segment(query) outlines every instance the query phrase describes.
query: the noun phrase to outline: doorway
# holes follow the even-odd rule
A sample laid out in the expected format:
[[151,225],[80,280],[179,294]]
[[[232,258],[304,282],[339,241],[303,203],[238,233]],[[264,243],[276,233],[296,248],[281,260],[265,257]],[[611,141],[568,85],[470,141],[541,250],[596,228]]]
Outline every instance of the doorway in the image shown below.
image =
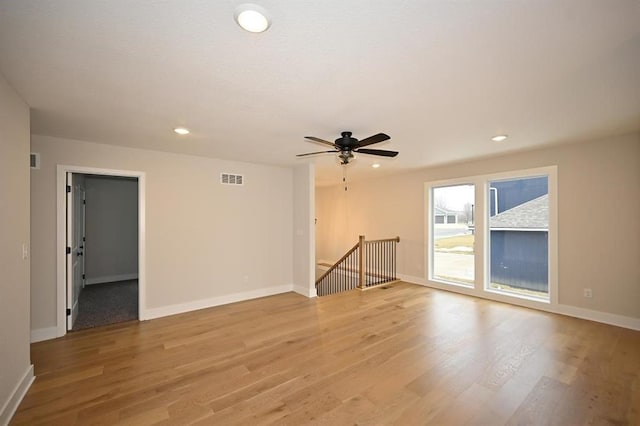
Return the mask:
[[62,336],[67,332],[125,321],[144,319],[145,257],[145,176],[143,172],[100,169],[59,165],[57,175],[58,227],[57,335]]
[[138,178],[130,177],[67,173],[67,242],[71,252],[67,260],[67,308],[71,308],[66,328],[74,331],[138,319]]

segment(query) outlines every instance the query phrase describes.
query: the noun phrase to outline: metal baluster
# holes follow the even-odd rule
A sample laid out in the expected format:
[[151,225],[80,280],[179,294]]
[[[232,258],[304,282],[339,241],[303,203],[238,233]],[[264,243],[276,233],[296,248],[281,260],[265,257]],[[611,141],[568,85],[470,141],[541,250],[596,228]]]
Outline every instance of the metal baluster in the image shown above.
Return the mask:
[[389,254],[388,266],[389,276],[390,280],[393,280],[392,271],[392,257],[393,241],[390,241],[388,246]]
[[382,246],[383,253],[382,266],[384,270],[384,280],[385,282],[389,281],[388,276],[389,278],[389,273],[387,270],[387,266],[389,263],[389,253],[387,253],[387,249],[389,246],[389,241],[385,241],[383,245]]
[[384,243],[380,241],[379,245],[380,257],[379,261],[379,265],[378,267],[380,276],[378,280],[379,284],[380,283],[384,282]]
[[[368,270],[370,274],[372,270],[371,257],[371,243],[368,243],[364,246],[366,247],[365,254],[366,252],[366,256],[367,272]],[[365,275],[365,287],[368,285],[367,278]]]
[[393,278],[396,279],[396,257],[397,242],[394,241],[393,248]]
[[347,285],[348,290],[351,290],[353,282],[352,283],[353,275],[353,257],[351,254],[349,257],[349,268],[348,266],[349,273],[347,281],[348,284]]
[[344,272],[344,265],[343,263],[340,274],[338,275],[337,286],[337,292],[341,292],[342,291],[342,287]]
[[350,288],[354,290],[357,286],[357,281],[358,273],[357,268],[358,263],[355,257],[355,253],[354,251],[354,256],[352,257],[353,261],[352,266],[353,270],[351,278],[351,284]]
[[371,269],[372,273],[371,278],[371,284],[375,283],[375,275],[377,259],[377,245],[374,241],[374,243],[371,243],[371,265],[372,263]]
[[383,261],[384,273],[384,281],[387,282],[388,280],[388,241],[386,241],[383,246],[384,250],[384,257]]
[[[379,275],[381,271],[382,257],[382,243],[378,241],[377,246],[377,269]],[[380,278],[378,277],[377,276],[376,283],[376,284],[380,282]]]
[[382,266],[383,270],[383,282],[387,282],[388,281],[387,276],[387,264],[388,260],[387,253],[387,248],[388,242],[385,242],[382,244],[383,252]]
[[394,263],[394,257],[395,241],[392,241],[390,247],[390,270],[391,280],[395,280]]

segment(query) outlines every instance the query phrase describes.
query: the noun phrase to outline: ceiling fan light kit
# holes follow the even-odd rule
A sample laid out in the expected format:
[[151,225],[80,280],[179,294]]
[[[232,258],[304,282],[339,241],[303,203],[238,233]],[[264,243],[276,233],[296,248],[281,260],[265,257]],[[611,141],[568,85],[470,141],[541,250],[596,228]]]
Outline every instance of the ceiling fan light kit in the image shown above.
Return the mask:
[[345,131],[341,133],[341,137],[337,139],[333,143],[313,136],[306,136],[305,139],[325,145],[331,146],[334,150],[308,153],[304,154],[299,154],[296,156],[300,157],[325,153],[337,153],[340,160],[341,164],[345,165],[355,158],[354,153],[360,153],[364,154],[388,157],[394,157],[398,155],[397,151],[364,148],[364,147],[391,139],[387,134],[380,133],[361,140],[352,137],[352,132]]

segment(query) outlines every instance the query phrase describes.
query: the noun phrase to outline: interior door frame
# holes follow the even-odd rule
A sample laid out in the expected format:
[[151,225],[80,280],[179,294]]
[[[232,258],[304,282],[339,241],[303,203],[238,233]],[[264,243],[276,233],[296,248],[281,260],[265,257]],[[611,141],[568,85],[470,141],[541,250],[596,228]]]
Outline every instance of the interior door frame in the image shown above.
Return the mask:
[[67,320],[66,311],[67,305],[66,294],[67,290],[66,271],[66,225],[66,214],[67,204],[66,197],[67,173],[89,174],[106,176],[129,177],[137,178],[138,182],[138,296],[138,320],[146,320],[146,247],[145,232],[146,224],[145,219],[146,189],[145,172],[125,170],[63,165],[57,165],[56,192],[57,210],[56,225],[57,223],[56,263],[57,269],[56,273],[57,291],[56,303],[57,331],[57,337],[64,336],[67,332]]

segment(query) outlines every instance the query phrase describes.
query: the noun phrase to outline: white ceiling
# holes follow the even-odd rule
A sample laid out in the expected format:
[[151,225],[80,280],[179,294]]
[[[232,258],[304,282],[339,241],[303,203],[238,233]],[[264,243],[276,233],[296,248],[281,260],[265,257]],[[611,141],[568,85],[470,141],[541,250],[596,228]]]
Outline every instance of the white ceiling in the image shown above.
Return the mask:
[[[391,141],[370,147],[400,151],[398,158],[378,160],[383,166],[375,171],[369,166],[378,159],[363,154],[348,168],[352,178],[462,160],[541,145],[583,140],[640,130],[640,0],[415,0],[411,1],[383,0],[252,0],[272,13],[272,27],[262,35],[245,32],[233,21],[234,8],[243,1],[190,0],[172,1],[92,0],[0,0],[0,70],[32,108],[32,133],[113,144],[269,164],[291,165],[315,160],[320,184],[337,182],[342,173],[333,155],[312,159],[296,159],[294,154],[322,150],[323,146],[303,141],[307,134],[333,141],[344,130],[351,130],[358,139],[383,131],[392,137]],[[180,124],[192,130],[191,136],[179,137],[171,131]],[[501,132],[511,135],[507,143],[490,142],[490,137]]]

